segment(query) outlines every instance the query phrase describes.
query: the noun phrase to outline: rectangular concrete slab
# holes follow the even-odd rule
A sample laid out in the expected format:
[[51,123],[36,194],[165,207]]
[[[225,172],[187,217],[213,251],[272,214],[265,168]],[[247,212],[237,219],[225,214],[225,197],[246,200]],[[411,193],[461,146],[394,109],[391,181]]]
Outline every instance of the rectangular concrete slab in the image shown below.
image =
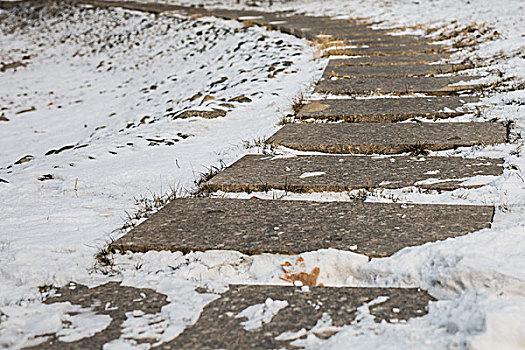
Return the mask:
[[358,38],[360,39],[353,38],[342,40],[342,42],[348,45],[353,45],[380,46],[407,45],[416,45],[429,44],[432,42],[428,39],[420,36],[410,35],[386,35],[382,36],[375,36],[367,38]]
[[[321,80],[315,88],[315,92],[319,93],[341,95],[353,95],[377,93],[382,94],[390,93],[397,95],[402,95],[418,93],[423,93],[431,95],[447,95],[454,94],[460,91],[469,91],[478,89],[482,86],[478,84],[465,84],[470,80],[480,78],[476,76],[451,76],[449,77],[383,77],[361,78],[349,79]],[[466,83],[461,85],[453,85],[461,82]]]
[[429,97],[405,98],[385,98],[363,99],[329,99],[312,101],[302,106],[297,114],[297,118],[302,121],[312,119],[332,121],[371,123],[382,122],[380,123],[395,122],[417,117],[431,118],[435,119],[440,118],[446,118],[461,115],[469,111],[463,104],[476,102],[480,99],[476,97],[464,96]]
[[[370,313],[376,322],[384,321],[389,322],[402,322],[412,318],[425,315],[428,302],[435,300],[425,292],[415,289],[375,288],[342,288],[312,287],[307,291],[296,287],[255,285],[251,286],[237,286],[233,285],[228,291],[205,307],[196,324],[187,328],[174,340],[162,346],[163,349],[296,349],[291,343],[300,338],[304,338],[305,331],[310,331],[312,338],[327,339],[338,332],[338,328],[349,324],[356,319],[358,308],[369,303]],[[251,328],[242,312],[248,308],[275,309],[277,304],[281,308],[269,322],[264,321],[260,323],[260,327]],[[329,323],[333,326],[315,331],[314,327],[319,322]]]
[[[122,335],[126,320],[129,320],[128,313],[137,313],[146,317],[156,317],[161,311],[162,307],[168,304],[167,296],[146,288],[136,288],[122,285],[118,282],[110,282],[91,288],[71,281],[63,287],[57,290],[55,294],[45,300],[45,304],[68,303],[89,310],[96,315],[106,315],[111,321],[106,327],[90,334],[86,334],[81,337],[65,340],[62,332],[61,336],[51,333],[42,335],[44,342],[26,349],[59,350],[68,349],[73,350],[102,349],[106,343],[119,339]],[[71,317],[78,314],[74,308],[65,315]],[[64,325],[66,331],[72,329]],[[146,344],[148,339],[143,339]],[[153,344],[154,339],[149,339]]]
[[[170,11],[180,11],[191,10],[191,7],[184,7],[163,3],[148,3],[144,2],[124,1],[116,1],[94,0],[74,0],[73,2],[92,5],[98,7],[118,7],[130,10],[137,11],[153,13],[160,13]],[[204,8],[201,12],[207,12]]]
[[[220,293],[200,287],[196,288],[204,300],[212,300],[197,318],[174,339],[156,346],[158,338],[140,337],[140,345],[145,348],[164,349],[271,349],[294,348],[290,343],[302,336],[301,329],[312,330],[311,335],[325,340],[337,333],[339,328],[356,320],[358,307],[367,306],[375,322],[395,323],[426,315],[429,302],[436,301],[428,293],[416,288],[312,287],[307,288],[272,285],[231,285]],[[106,344],[126,336],[126,321],[130,321],[130,315],[149,319],[149,326],[164,332],[167,326],[164,321],[159,323],[159,315],[163,307],[170,304],[166,296],[151,289],[125,286],[117,282],[111,282],[91,288],[71,281],[44,302],[45,304],[66,303],[89,310],[95,315],[108,317],[111,321],[109,325],[99,331],[84,335],[79,340],[65,339],[63,330],[59,335],[51,332],[42,337],[43,343],[25,349],[102,349]],[[274,316],[252,326],[242,312],[250,307],[260,309],[263,313],[276,308]],[[66,310],[66,317],[71,318],[79,313]],[[318,322],[325,322],[323,329],[313,329]],[[70,324],[64,324],[62,329],[71,330]]]
[[384,56],[370,56],[360,57],[338,58],[332,58],[329,62],[328,67],[354,66],[365,65],[363,66],[374,65],[391,65],[414,64],[424,64],[436,62],[439,62],[449,57],[447,54],[440,53],[438,54],[426,54],[406,55]]
[[328,49],[324,51],[323,56],[327,57],[332,56],[379,56],[402,55],[411,55],[423,53],[435,53],[446,52],[446,48],[444,46],[431,44],[423,44],[419,45],[402,45],[380,46],[366,47],[344,48],[340,48]]
[[313,151],[340,154],[346,153],[355,154],[396,154],[408,152],[414,148],[435,151],[477,145],[485,145],[502,143],[506,142],[506,127],[499,123],[363,123],[307,124],[287,124],[266,141],[271,144],[284,146],[292,149],[304,151]]
[[233,250],[248,254],[274,253],[293,254],[330,248],[342,250],[349,250],[372,257],[388,257],[403,248],[463,235],[489,227],[494,213],[493,207],[483,206],[422,205],[383,203],[291,201],[280,200],[187,198],[175,200],[111,245],[118,251],[146,252],[150,250],[182,251]]
[[327,66],[323,74],[323,78],[328,79],[333,77],[342,78],[354,78],[377,77],[403,77],[426,76],[431,76],[439,74],[451,73],[471,68],[474,66],[464,65],[440,64],[427,65],[429,64],[407,64],[405,65],[394,65],[372,66],[345,66],[335,67],[332,65]]
[[205,184],[205,188],[209,191],[240,192],[265,191],[275,189],[296,192],[342,191],[366,188],[401,188],[411,186],[441,190],[449,190],[469,186],[460,184],[463,180],[479,175],[501,175],[503,159],[468,159],[456,157],[416,157],[402,156],[390,157],[311,155],[288,157],[261,155],[247,155],[214,177]]
[[333,40],[350,40],[371,38],[378,37],[383,37],[391,32],[391,30],[385,29],[373,29],[363,26],[359,28],[355,27],[350,29],[348,28],[316,28],[309,31],[310,37],[307,39],[313,39],[320,34]]

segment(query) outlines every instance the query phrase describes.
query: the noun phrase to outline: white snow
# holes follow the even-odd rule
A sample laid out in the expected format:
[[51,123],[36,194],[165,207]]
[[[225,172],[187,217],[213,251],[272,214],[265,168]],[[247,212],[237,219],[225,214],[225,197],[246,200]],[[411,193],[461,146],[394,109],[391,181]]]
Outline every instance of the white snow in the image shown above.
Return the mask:
[[111,316],[105,315],[95,314],[92,310],[68,303],[57,303],[49,305],[45,304],[23,302],[19,305],[2,305],[2,311],[3,315],[2,324],[0,328],[0,337],[2,346],[6,348],[18,348],[24,346],[28,346],[35,345],[47,339],[49,335],[55,333],[60,341],[71,342],[90,336],[106,328],[111,323]]
[[307,172],[303,173],[298,177],[302,179],[304,178],[315,177],[323,176],[327,173],[321,171],[318,171],[314,172]]
[[277,340],[293,340],[292,345],[298,347],[311,348],[315,348],[322,345],[322,342],[318,336],[321,335],[329,335],[338,332],[341,328],[333,325],[330,315],[323,313],[322,317],[316,323],[311,329],[307,330],[303,328],[297,331],[293,332],[288,331],[283,333],[276,337]]
[[241,322],[245,329],[249,331],[261,328],[263,324],[269,323],[278,312],[289,305],[288,301],[282,300],[274,300],[270,298],[267,298],[264,303],[252,305],[243,310],[234,317],[237,318],[246,318],[246,320]]

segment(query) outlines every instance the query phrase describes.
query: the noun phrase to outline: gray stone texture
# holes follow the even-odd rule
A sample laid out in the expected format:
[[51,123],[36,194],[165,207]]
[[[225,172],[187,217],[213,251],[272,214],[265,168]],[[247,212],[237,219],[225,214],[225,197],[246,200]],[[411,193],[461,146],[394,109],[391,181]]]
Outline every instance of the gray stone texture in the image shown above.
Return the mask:
[[[337,333],[339,327],[350,324],[356,317],[358,308],[366,304],[375,321],[397,322],[404,321],[427,314],[428,303],[436,300],[424,291],[413,288],[400,288],[310,287],[306,289],[292,286],[230,285],[229,289],[205,307],[196,323],[187,327],[182,333],[172,341],[153,347],[153,349],[172,349],[295,348],[289,344],[299,336],[277,341],[277,337],[285,332],[296,332],[304,328],[310,331],[324,316],[324,320],[330,319],[333,329],[314,333],[317,338],[326,339]],[[127,318],[125,314],[140,310],[148,314],[158,313],[167,302],[166,297],[149,289],[140,289],[123,286],[116,282],[111,282],[92,289],[73,282],[57,291],[57,297],[49,298],[46,303],[68,302],[74,305],[92,308],[96,314],[108,315],[113,319],[108,328],[89,337],[73,342],[60,342],[55,335],[50,334],[46,337],[53,338],[31,349],[102,349],[104,345],[118,338],[122,332],[122,323]],[[247,318],[234,317],[250,306],[265,303],[269,298],[275,301],[285,301],[289,304],[284,307],[267,323],[262,323],[260,328],[245,330],[243,323]],[[148,347],[153,345],[155,339],[144,338],[138,341]]]
[[417,147],[435,151],[477,145],[485,145],[502,143],[506,142],[506,127],[499,123],[471,123],[363,123],[307,124],[288,124],[282,128],[267,141],[272,144],[284,146],[295,150],[320,152],[341,154],[345,153],[356,154],[390,154],[403,153]]
[[364,122],[368,123],[377,122],[383,123],[400,121],[417,117],[421,117],[434,119],[454,117],[469,111],[467,107],[461,107],[466,103],[471,103],[479,101],[477,97],[456,96],[448,96],[446,97],[432,97],[398,98],[350,99],[331,99],[312,101],[302,106],[296,116],[300,120],[317,119],[331,121],[358,122]]
[[448,58],[447,54],[439,53],[441,54],[424,54],[406,55],[384,56],[368,56],[362,57],[336,58],[332,58],[329,62],[328,67],[358,66],[367,66],[372,65],[376,66],[385,65],[419,64],[439,62]]
[[[277,286],[232,286],[222,297],[212,302],[205,308],[196,324],[186,329],[178,338],[167,344],[162,345],[162,349],[296,349],[290,343],[300,335],[287,340],[276,340],[277,337],[285,332],[297,332],[302,329],[311,330],[324,315],[329,316],[334,326],[339,327],[350,324],[357,317],[357,308],[379,297],[387,297],[387,301],[368,307],[376,322],[407,319],[425,315],[428,302],[435,300],[426,293],[417,289],[375,288],[335,288],[311,287],[306,292],[297,287]],[[264,303],[269,297],[273,300],[287,301],[288,305],[279,311],[269,323],[263,323],[261,327],[249,331],[244,329],[242,322],[247,319],[234,317],[250,306]],[[317,338],[326,339],[338,332],[334,330],[314,333]],[[397,314],[392,309],[400,309]]]
[[427,39],[421,36],[409,35],[382,35],[378,36],[373,36],[366,38],[352,38],[343,40],[342,42],[348,45],[375,46],[383,46],[406,45],[416,45],[427,44],[432,43]]
[[323,54],[325,57],[334,56],[378,56],[401,55],[411,55],[423,53],[435,53],[446,52],[445,47],[443,46],[431,44],[422,44],[420,45],[403,45],[381,46],[366,47],[346,48],[337,48],[325,50]]
[[386,77],[364,78],[347,79],[321,80],[315,88],[315,93],[320,93],[342,95],[353,95],[377,93],[401,95],[420,93],[425,93],[431,95],[449,95],[454,94],[460,91],[467,91],[479,89],[482,85],[451,85],[453,84],[479,78],[478,76],[451,76],[449,77]]
[[233,250],[248,254],[274,253],[293,254],[330,248],[342,250],[351,250],[372,257],[387,257],[404,248],[459,236],[490,227],[494,209],[486,206],[463,206],[349,202],[332,202],[224,199],[192,198],[174,200],[150,218],[112,244],[112,248],[119,251],[145,252],[151,250],[183,251]]
[[[153,13],[160,13],[168,11],[181,11],[181,13],[186,13],[190,14],[195,12],[196,8],[192,9],[191,7],[184,7],[162,3],[153,3],[126,1],[116,1],[94,0],[72,0],[73,3],[88,4],[98,7],[118,7],[130,10],[146,12]],[[208,12],[204,9],[197,9],[201,12]]]
[[409,64],[405,65],[394,65],[372,66],[349,66],[333,67],[333,65],[328,65],[324,72],[323,78],[328,79],[332,77],[347,78],[382,77],[403,77],[426,76],[431,76],[439,74],[451,73],[471,68],[473,66],[463,65],[439,64],[428,65],[422,64]]
[[[440,190],[448,190],[463,187],[458,181],[479,175],[501,175],[503,159],[468,159],[456,157],[425,157],[419,156],[413,157],[407,156],[385,157],[319,155],[309,155],[290,157],[276,157],[265,155],[247,155],[214,177],[205,184],[205,189],[209,191],[242,192],[265,191],[272,189],[301,192],[341,191],[368,188],[400,188],[411,186]],[[319,176],[306,176],[310,173],[324,172]],[[423,181],[432,179],[432,184],[417,184]]]
[[56,335],[48,335],[45,342],[30,348],[34,349],[101,349],[105,343],[118,339],[121,335],[123,322],[127,319],[126,313],[131,312],[135,310],[144,312],[146,314],[155,314],[160,312],[162,307],[168,304],[166,296],[158,293],[150,289],[140,289],[131,287],[123,286],[116,282],[111,282],[92,288],[72,282],[64,287],[59,289],[56,294],[45,301],[46,304],[61,303],[66,302],[86,308],[91,308],[96,314],[107,315],[111,316],[111,322],[107,328],[91,336],[72,342],[60,342]]

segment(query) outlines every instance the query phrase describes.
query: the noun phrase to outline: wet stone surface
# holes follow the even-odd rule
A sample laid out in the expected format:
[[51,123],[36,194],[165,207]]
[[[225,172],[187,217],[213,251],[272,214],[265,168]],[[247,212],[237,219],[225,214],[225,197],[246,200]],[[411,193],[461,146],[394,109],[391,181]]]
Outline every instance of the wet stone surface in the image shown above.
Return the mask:
[[[304,328],[317,338],[326,339],[336,333],[340,327],[350,324],[356,317],[358,313],[357,309],[368,303],[370,312],[376,322],[395,320],[403,321],[426,314],[427,304],[434,299],[424,292],[416,289],[378,288],[333,288],[311,287],[306,291],[296,287],[274,286],[240,286],[232,285],[229,290],[206,307],[195,325],[186,329],[180,336],[170,343],[161,345],[163,349],[270,349],[297,348],[290,343],[305,335],[297,332]],[[237,317],[241,312],[251,306],[260,304],[271,305],[276,302],[285,306],[276,313],[268,324],[261,321],[261,327],[246,330],[243,323],[248,320],[244,317]],[[318,322],[322,322],[323,328],[312,329]],[[400,309],[398,313],[391,311]]]
[[477,89],[481,87],[480,85],[470,85],[466,84],[460,85],[451,85],[458,83],[480,78],[476,76],[452,76],[450,77],[381,77],[328,80],[321,80],[316,87],[314,92],[319,93],[342,95],[353,95],[377,93],[384,94],[390,93],[398,95],[404,95],[418,93],[424,93],[432,95],[450,95],[462,91],[469,91]]
[[464,114],[470,110],[461,106],[467,103],[478,102],[478,97],[458,96],[448,96],[446,97],[391,98],[361,99],[331,99],[312,101],[304,105],[297,114],[298,120],[318,119],[330,121],[361,122],[379,122],[383,123],[400,121],[416,117],[422,117],[435,119],[452,117]]
[[71,342],[63,342],[55,335],[49,335],[47,341],[31,348],[32,349],[102,349],[104,344],[120,337],[123,323],[127,318],[126,313],[134,311],[144,314],[156,314],[160,312],[162,307],[168,304],[166,296],[158,293],[150,289],[138,288],[123,286],[116,282],[111,282],[92,288],[71,282],[67,285],[56,292],[55,296],[49,298],[44,302],[47,304],[62,303],[66,302],[86,308],[90,308],[94,312],[99,315],[107,315],[111,317],[111,323],[103,330],[90,337],[83,338],[79,340]]
[[415,147],[420,147],[426,150],[443,150],[466,146],[496,144],[506,142],[506,128],[500,123],[393,123],[386,124],[374,123],[361,124],[351,123],[337,123],[335,124],[288,124],[281,129],[268,140],[269,143],[303,151],[314,151],[331,153],[376,154],[390,154],[403,153],[409,151]]
[[176,199],[146,221],[112,244],[112,248],[121,251],[145,252],[149,250],[163,250],[189,252],[219,249],[240,251],[246,254],[274,253],[293,254],[329,248],[354,251],[372,257],[390,256],[402,248],[419,245],[465,234],[490,227],[494,209],[486,206],[413,205],[383,203],[343,202],[330,202],[222,199],[195,198],[191,199]]
[[341,191],[366,188],[401,188],[411,186],[440,190],[449,190],[462,187],[470,187],[457,182],[479,175],[501,175],[503,159],[468,159],[456,157],[425,157],[421,156],[411,157],[407,156],[385,157],[318,155],[311,156],[275,157],[264,155],[247,155],[208,181],[204,186],[208,191],[241,192],[264,191],[275,189],[297,192]]
[[437,64],[429,65],[414,65],[416,64],[398,65],[370,66],[345,66],[335,67],[329,64],[325,70],[322,78],[328,79],[332,77],[347,78],[380,77],[405,77],[422,76],[451,73],[470,68],[473,66],[463,65]]

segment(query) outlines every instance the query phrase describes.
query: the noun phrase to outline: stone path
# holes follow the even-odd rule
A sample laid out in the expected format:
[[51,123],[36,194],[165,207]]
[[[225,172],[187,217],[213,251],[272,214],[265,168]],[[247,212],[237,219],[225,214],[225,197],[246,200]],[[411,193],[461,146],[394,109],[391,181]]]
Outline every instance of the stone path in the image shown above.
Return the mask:
[[164,250],[188,252],[215,249],[236,250],[248,254],[272,253],[295,254],[329,248],[352,251],[372,257],[383,257],[391,255],[403,248],[458,236],[489,227],[494,211],[493,207],[483,206],[418,205],[381,203],[288,201],[218,199],[205,199],[177,199],[135,229],[112,244],[112,248],[122,251],[145,252],[151,250]]
[[[317,42],[324,49],[324,55],[360,55],[342,59],[331,59],[314,92],[329,95],[343,95],[345,99],[322,98],[305,104],[296,115],[296,122],[318,120],[344,122],[332,124],[288,124],[270,138],[269,142],[298,150],[339,154],[287,156],[257,155],[245,156],[204,184],[207,191],[249,192],[279,189],[291,192],[342,191],[357,189],[418,187],[423,190],[449,190],[477,185],[469,180],[481,175],[501,175],[503,161],[499,159],[473,159],[428,156],[427,151],[506,142],[506,129],[498,123],[394,123],[417,117],[432,119],[453,117],[467,112],[470,107],[464,105],[478,100],[474,95],[463,96],[483,87],[467,81],[478,77],[457,74],[470,67],[464,64],[436,63],[448,58],[452,50],[426,38],[410,35],[393,36],[388,29],[374,30],[362,22],[280,13],[187,7],[158,3],[147,3],[77,0],[77,2],[103,7],[115,6],[153,13],[171,12],[193,17],[215,16],[267,27]],[[136,228],[112,244],[111,248],[116,251],[145,252],[151,250],[191,251],[234,250],[250,254],[270,253],[293,254],[327,248],[352,251],[372,257],[387,257],[404,248],[456,237],[490,227],[495,208],[486,206],[399,204],[394,203],[330,202],[189,198],[175,200]],[[159,347],[167,349],[220,348],[291,348],[292,342],[309,334],[325,340],[353,321],[359,313],[368,312],[378,321],[398,322],[425,315],[432,298],[425,291],[403,288],[343,288],[255,285],[232,285],[220,297],[206,306],[197,322],[172,341]],[[111,316],[112,322],[105,330],[76,342],[63,343],[54,335],[38,348],[100,348],[103,344],[119,337],[126,313],[136,310],[146,314],[156,314],[169,302],[166,297],[151,290],[126,287],[111,282],[92,289],[74,283],[63,288],[45,303],[66,302],[92,308],[97,313]],[[247,308],[273,310],[271,322],[252,322],[245,317]],[[303,283],[316,285],[318,274]],[[455,73],[450,76],[433,76],[441,73]],[[404,95],[396,99],[390,95]],[[154,340],[142,339],[151,344]]]
[[[275,286],[241,286],[231,285],[229,291],[206,307],[195,325],[189,328],[178,338],[164,346],[165,349],[242,349],[255,348],[278,349],[289,347],[291,342],[305,336],[303,329],[322,339],[328,338],[337,332],[339,328],[352,322],[357,316],[359,307],[369,304],[370,314],[374,316],[376,322],[401,322],[413,317],[423,316],[428,302],[434,300],[427,294],[416,289],[370,288],[336,288],[314,287],[305,292],[298,288]],[[255,328],[241,316],[243,310],[258,305],[269,308],[278,303],[284,307],[273,318],[270,322]]]
[[477,97],[453,96],[445,97],[426,97],[392,98],[342,99],[328,99],[311,101],[303,106],[297,114],[297,119],[304,121],[311,119],[330,121],[342,121],[354,123],[387,123],[401,121],[418,117],[436,119],[454,117],[469,112],[469,108],[464,107],[464,104],[478,101]]
[[323,76],[324,79],[337,78],[358,78],[381,77],[407,77],[433,75],[440,74],[451,73],[471,68],[472,67],[467,65],[445,64],[435,64],[431,65],[425,64],[411,64],[399,65],[368,66],[364,65],[355,66],[335,65],[333,64],[328,66],[325,70]]
[[476,176],[485,175],[501,175],[503,161],[498,159],[473,159],[442,157],[406,156],[384,157],[315,155],[304,155],[292,157],[276,157],[265,155],[247,155],[206,183],[204,188],[208,191],[241,192],[266,191],[273,189],[304,193],[328,191],[343,191],[367,188],[399,188],[414,186],[430,189],[450,190],[470,185],[462,185],[463,181]]
[[[330,60],[327,67],[350,66],[360,66],[358,65],[367,66],[394,65],[417,64],[428,64],[438,62],[449,57],[449,55],[441,53],[442,54],[425,54],[405,55],[383,56],[370,56],[358,57],[338,58],[336,57]],[[359,44],[368,45],[374,44],[370,41],[364,41]],[[396,36],[396,39],[388,39],[391,40],[398,40]]]
[[314,92],[322,94],[345,95],[370,95],[375,93],[384,94],[405,95],[422,94],[442,96],[443,95],[452,95],[461,92],[468,92],[481,88],[480,84],[466,84],[467,81],[477,77],[465,76],[435,77],[418,77],[379,77],[348,79],[322,80],[316,87]]
[[[305,331],[323,339],[328,338],[339,331],[342,326],[349,324],[361,313],[366,312],[374,317],[375,322],[385,321],[391,323],[406,322],[409,318],[425,316],[427,304],[434,299],[424,292],[413,288],[335,288],[323,287],[299,288],[287,286],[230,285],[228,290],[205,307],[196,324],[189,327],[176,339],[153,348],[170,349],[234,349],[263,348],[273,349],[289,347],[291,342],[304,337]],[[118,339],[126,318],[125,311],[133,311],[133,314],[153,317],[150,322],[162,322],[162,320],[154,317],[167,302],[166,297],[149,289],[138,289],[123,286],[114,281],[92,289],[72,283],[58,291],[55,297],[49,298],[46,303],[68,302],[90,308],[99,314],[110,316],[112,320],[110,325],[103,331],[84,339],[67,343],[58,341],[55,337],[31,349],[101,349],[103,344]],[[251,307],[258,307],[263,310],[278,310],[269,322],[249,322],[243,311]],[[154,339],[142,338],[143,343],[153,343]],[[207,293],[206,289],[198,292]]]
[[358,123],[339,123],[337,124],[288,124],[281,129],[268,140],[269,143],[303,151],[311,151],[342,154],[346,153],[355,154],[396,154],[421,149],[434,151],[479,145],[498,144],[506,141],[506,128],[500,123],[394,123],[387,124],[379,123],[370,124]]

